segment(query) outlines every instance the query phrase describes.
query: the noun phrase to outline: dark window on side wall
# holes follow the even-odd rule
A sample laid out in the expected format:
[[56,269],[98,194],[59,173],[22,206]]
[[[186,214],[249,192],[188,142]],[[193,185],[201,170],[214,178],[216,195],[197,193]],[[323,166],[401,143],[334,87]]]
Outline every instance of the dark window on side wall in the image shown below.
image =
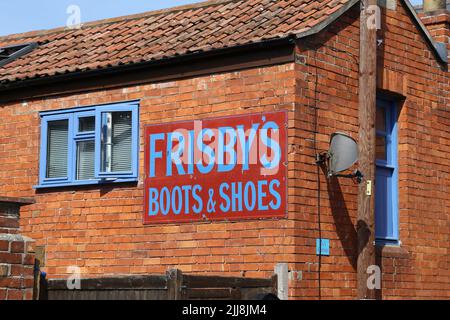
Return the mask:
[[397,244],[399,240],[398,205],[398,163],[397,114],[397,106],[395,102],[378,98],[377,103],[376,132],[376,164],[375,221],[376,238],[378,242]]

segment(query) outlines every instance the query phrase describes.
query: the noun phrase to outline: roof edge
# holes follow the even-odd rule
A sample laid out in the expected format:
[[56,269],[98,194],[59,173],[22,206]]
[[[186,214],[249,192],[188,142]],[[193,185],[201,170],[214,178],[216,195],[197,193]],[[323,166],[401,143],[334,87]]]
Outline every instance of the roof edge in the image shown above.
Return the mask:
[[361,1],[359,0],[351,0],[341,8],[332,14],[325,20],[304,32],[300,33],[296,35],[296,38],[299,39],[313,35],[318,33],[333,23],[341,16],[354,6],[357,3]]
[[425,37],[425,39],[431,47],[433,52],[438,59],[440,63],[448,64],[447,49],[445,44],[435,41],[422,21],[418,15],[418,14],[409,0],[402,0],[402,3],[406,6],[412,18],[418,27],[420,32],[422,32]]
[[[425,39],[438,62],[446,65],[448,64],[447,51],[443,44],[435,41],[424,24],[420,19],[414,8],[408,0],[404,0],[403,3],[420,32]],[[359,2],[362,2],[359,0],[350,0],[338,10],[333,13],[326,19],[318,24],[303,32],[293,32],[284,37],[276,39],[278,40],[288,39],[293,37],[296,39],[301,39],[319,33],[333,23]],[[212,1],[207,1],[189,5],[176,7],[130,16],[129,17],[139,18],[156,14],[161,14],[165,12],[175,12],[179,10],[187,10],[191,8],[197,8],[207,6],[212,6],[223,3],[233,2],[237,0],[216,0]],[[248,45],[255,45],[269,43],[275,39],[267,39],[262,41],[241,45],[244,47]],[[104,20],[100,23],[97,21],[92,23],[94,24],[108,23],[112,23],[118,19],[119,21],[123,19],[123,17]],[[36,78],[32,80],[38,81],[46,78]],[[143,64],[133,64],[135,68]],[[20,82],[27,82],[30,79],[19,81]],[[212,50],[204,53],[210,53],[217,50]],[[227,48],[229,49],[236,46],[234,46]],[[104,68],[107,70],[111,68]]]
[[[448,64],[448,51],[445,44],[435,41],[424,24],[419,17],[417,13],[412,5],[409,0],[401,0],[406,7],[412,18],[414,23],[416,23],[419,29],[425,38],[426,42],[428,42],[435,56],[440,63]],[[296,38],[299,39],[316,34],[320,32],[334,22],[341,16],[361,0],[351,0],[345,5],[340,9],[335,12],[327,19],[308,30],[304,32],[296,34]]]
[[[85,23],[81,23],[81,29],[97,26],[106,25],[113,23],[124,21],[134,20],[163,14],[172,13],[194,9],[201,8],[205,8],[229,2],[233,2],[238,0],[208,0],[205,1],[166,8],[128,15],[121,16],[91,21]],[[31,31],[0,36],[0,41],[17,40],[36,37],[45,35],[49,35],[63,32],[72,31],[69,28],[63,26],[54,28]]]

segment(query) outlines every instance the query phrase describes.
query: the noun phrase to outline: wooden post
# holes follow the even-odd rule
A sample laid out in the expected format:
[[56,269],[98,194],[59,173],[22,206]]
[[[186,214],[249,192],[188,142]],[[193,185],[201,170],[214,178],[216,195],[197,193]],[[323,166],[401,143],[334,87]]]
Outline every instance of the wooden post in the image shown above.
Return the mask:
[[359,185],[358,205],[357,234],[358,241],[357,272],[357,287],[358,299],[375,299],[375,291],[368,288],[367,283],[368,276],[367,271],[368,266],[375,265],[375,208],[374,193],[375,171],[375,144],[376,134],[375,130],[376,102],[377,36],[376,15],[379,13],[377,5],[377,0],[361,0],[360,31],[360,55],[359,78],[359,166],[365,178],[363,183]]
[[181,300],[182,298],[182,288],[183,275],[181,270],[175,269],[171,269],[166,272],[167,282],[167,300]]

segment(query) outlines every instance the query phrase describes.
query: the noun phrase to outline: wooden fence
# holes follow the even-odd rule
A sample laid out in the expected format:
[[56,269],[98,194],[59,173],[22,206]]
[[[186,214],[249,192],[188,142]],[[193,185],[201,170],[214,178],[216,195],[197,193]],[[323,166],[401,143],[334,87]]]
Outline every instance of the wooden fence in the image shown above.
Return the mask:
[[181,270],[171,269],[164,275],[134,276],[108,278],[80,279],[80,289],[68,290],[67,280],[48,280],[41,287],[40,299],[57,300],[213,300],[247,300],[276,299],[277,291],[277,276],[275,275],[268,279],[193,275],[183,274]]

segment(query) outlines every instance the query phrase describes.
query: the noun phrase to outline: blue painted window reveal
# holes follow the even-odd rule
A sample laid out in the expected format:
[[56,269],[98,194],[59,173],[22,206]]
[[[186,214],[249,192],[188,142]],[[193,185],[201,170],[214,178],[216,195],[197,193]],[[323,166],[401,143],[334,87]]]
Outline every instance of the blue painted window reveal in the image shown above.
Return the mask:
[[376,188],[375,193],[376,197],[375,206],[375,230],[377,242],[397,244],[399,240],[398,211],[398,161],[397,157],[398,151],[397,126],[397,108],[395,103],[387,100],[377,99],[377,106],[376,129]]
[[125,182],[136,181],[138,177],[139,119],[138,102],[128,102],[115,104],[45,112],[41,112],[41,138],[39,183],[38,188],[43,188],[76,185],[98,184],[108,182]]

